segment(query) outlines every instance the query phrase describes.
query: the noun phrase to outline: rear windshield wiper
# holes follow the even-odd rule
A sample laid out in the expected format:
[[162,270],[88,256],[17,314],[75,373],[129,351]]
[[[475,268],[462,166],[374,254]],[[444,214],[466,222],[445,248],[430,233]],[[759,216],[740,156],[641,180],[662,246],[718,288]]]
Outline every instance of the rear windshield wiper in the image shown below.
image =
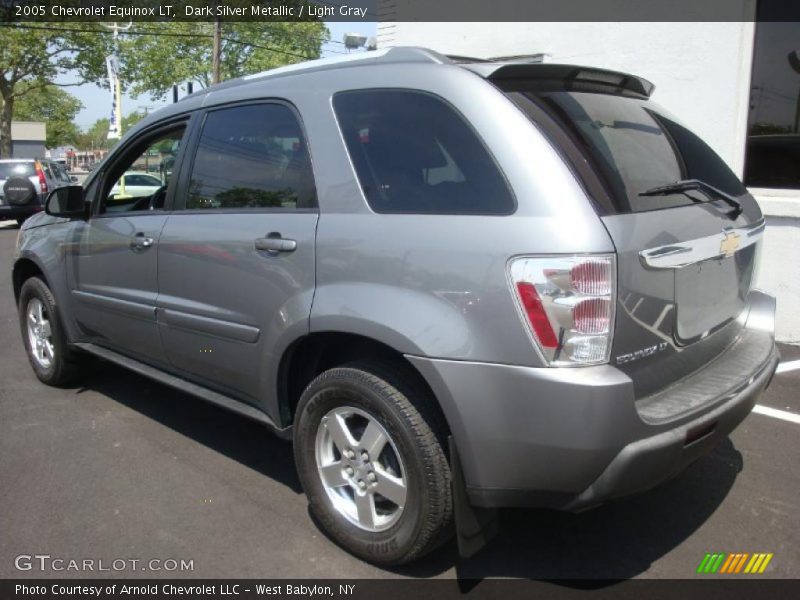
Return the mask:
[[[715,196],[725,202],[733,208],[734,217],[738,216],[743,210],[741,203],[734,197],[709,184],[697,179],[689,179],[679,181],[666,185],[654,187],[638,194],[640,196],[655,196],[666,195],[674,193],[683,193],[694,190],[702,192],[709,198]],[[688,195],[695,202],[701,201]]]

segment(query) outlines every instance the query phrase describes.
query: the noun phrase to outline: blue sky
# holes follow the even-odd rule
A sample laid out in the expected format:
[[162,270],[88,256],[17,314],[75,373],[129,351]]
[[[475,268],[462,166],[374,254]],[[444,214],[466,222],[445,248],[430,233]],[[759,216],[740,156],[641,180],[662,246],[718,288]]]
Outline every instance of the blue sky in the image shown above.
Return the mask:
[[[63,88],[78,98],[84,106],[76,119],[77,125],[83,130],[95,122],[98,118],[107,117],[110,110],[110,94],[109,89],[92,84],[85,84],[80,86]],[[335,40],[323,46],[323,57],[339,56],[344,50],[343,45],[334,41],[341,41],[345,33],[357,32],[369,36],[376,35],[377,26],[376,22],[326,22],[331,34],[331,40]],[[145,106],[151,111],[171,102],[171,96],[167,101],[159,102],[151,101],[148,95],[133,98],[124,94],[122,104],[122,112],[124,116],[135,110],[142,110]],[[59,78],[59,82],[68,82],[72,79],[68,76]]]

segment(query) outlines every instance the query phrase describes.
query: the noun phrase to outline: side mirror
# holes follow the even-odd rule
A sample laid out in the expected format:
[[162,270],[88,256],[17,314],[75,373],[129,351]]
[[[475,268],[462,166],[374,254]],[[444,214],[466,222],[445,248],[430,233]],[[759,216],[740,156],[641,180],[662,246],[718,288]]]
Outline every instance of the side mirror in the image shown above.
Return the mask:
[[86,205],[84,197],[84,187],[76,185],[71,185],[54,189],[47,197],[45,204],[45,210],[46,214],[57,217],[64,217],[69,218],[86,216]]
[[78,177],[74,175],[71,175],[70,177],[70,181],[74,183],[77,183],[78,181]]

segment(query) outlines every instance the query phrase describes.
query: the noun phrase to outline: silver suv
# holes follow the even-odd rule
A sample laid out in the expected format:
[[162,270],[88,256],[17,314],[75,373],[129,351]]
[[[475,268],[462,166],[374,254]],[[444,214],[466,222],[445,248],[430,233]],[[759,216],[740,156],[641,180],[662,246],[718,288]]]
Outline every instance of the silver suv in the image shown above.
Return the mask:
[[78,180],[68,174],[64,166],[54,161],[35,159],[0,159],[0,220],[13,219],[20,225],[30,216],[43,210],[44,201],[48,193],[56,188],[70,185]]
[[[37,377],[58,386],[75,376],[86,354],[95,355],[252,418],[294,443],[297,469],[314,515],[329,536],[355,555],[382,565],[411,562],[456,532],[463,555],[474,551],[491,534],[494,508],[517,505],[576,511],[657,485],[715,446],[746,417],[779,362],[773,336],[774,298],[751,288],[765,222],[755,201],[723,162],[703,141],[648,98],[654,86],[633,75],[573,66],[453,59],[423,49],[397,48],[332,62],[324,60],[274,70],[215,86],[151,115],[130,131],[84,185],[51,193],[46,213],[27,222],[19,238],[13,277],[24,343]],[[136,193],[117,182],[132,169],[161,173],[161,188]]]

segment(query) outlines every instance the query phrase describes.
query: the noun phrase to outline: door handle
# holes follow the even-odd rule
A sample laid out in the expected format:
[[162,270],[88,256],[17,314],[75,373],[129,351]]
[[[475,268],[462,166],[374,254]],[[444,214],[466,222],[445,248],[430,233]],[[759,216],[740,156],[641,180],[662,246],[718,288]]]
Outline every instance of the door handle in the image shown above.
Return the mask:
[[138,231],[132,238],[130,244],[131,249],[135,251],[142,251],[147,249],[154,245],[154,239],[145,235],[144,233]]
[[273,232],[262,238],[257,238],[254,243],[256,249],[259,250],[271,252],[293,252],[297,246],[297,242],[292,239],[282,238],[280,233],[276,232]]

